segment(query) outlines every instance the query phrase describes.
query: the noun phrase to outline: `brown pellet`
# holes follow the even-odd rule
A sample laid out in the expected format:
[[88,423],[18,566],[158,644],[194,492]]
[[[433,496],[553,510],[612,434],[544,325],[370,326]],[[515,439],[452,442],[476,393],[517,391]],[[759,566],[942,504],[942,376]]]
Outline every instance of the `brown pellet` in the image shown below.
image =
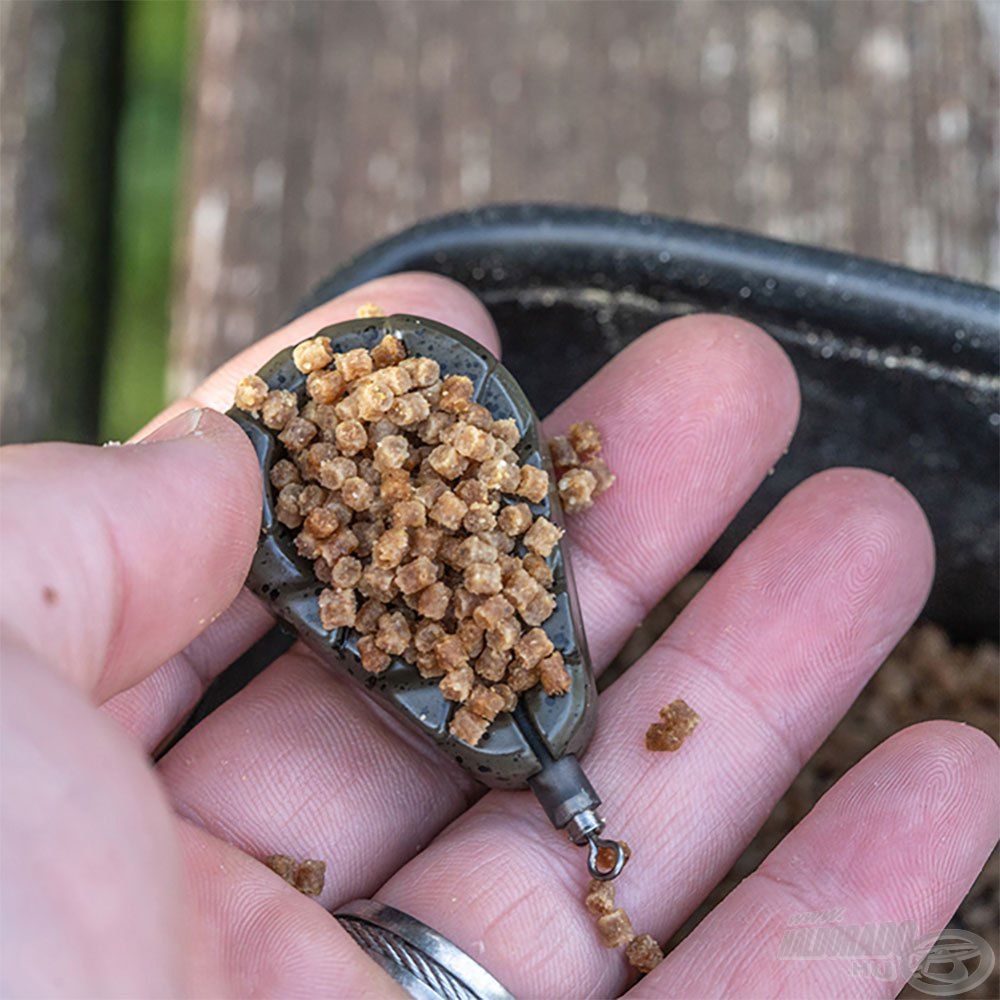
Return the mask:
[[238,408],[256,415],[260,410],[266,399],[269,391],[266,382],[257,375],[251,375],[244,378],[238,383],[235,395],[235,404]]
[[304,895],[317,896],[321,894],[325,883],[326,863],[320,860],[307,859],[297,866],[292,884]]
[[329,337],[319,336],[302,342],[293,349],[293,362],[300,372],[311,373],[327,367],[334,358]]
[[298,402],[295,394],[286,390],[273,390],[267,394],[261,405],[261,420],[267,428],[274,430],[281,430],[297,414]]
[[542,558],[547,558],[551,553],[562,536],[563,530],[541,515],[534,522],[524,536],[523,541],[526,548]]
[[324,629],[332,630],[341,627],[354,625],[356,614],[356,597],[353,589],[343,588],[328,588],[319,595],[319,609],[321,623]]
[[659,965],[664,959],[664,954],[659,945],[650,934],[640,934],[626,945],[625,954],[630,964],[640,972],[644,974],[649,973]]
[[558,650],[540,661],[539,666],[540,682],[546,694],[552,696],[562,695],[569,691],[571,684],[571,678],[565,666],[563,656]]
[[567,436],[569,441],[581,461],[586,461],[598,455],[602,448],[601,435],[593,422],[586,420],[570,425]]
[[629,918],[623,909],[617,908],[597,918],[597,927],[604,946],[610,949],[626,945],[634,939],[635,935]]
[[584,899],[585,905],[589,912],[596,916],[604,916],[611,913],[615,908],[615,887],[612,881],[592,879],[589,884],[587,893]]
[[660,721],[650,725],[645,736],[645,745],[648,750],[673,752],[679,749],[685,740],[700,722],[700,718],[681,698],[660,709]]
[[516,493],[535,503],[541,502],[547,495],[549,487],[549,476],[545,470],[529,465],[521,468]]

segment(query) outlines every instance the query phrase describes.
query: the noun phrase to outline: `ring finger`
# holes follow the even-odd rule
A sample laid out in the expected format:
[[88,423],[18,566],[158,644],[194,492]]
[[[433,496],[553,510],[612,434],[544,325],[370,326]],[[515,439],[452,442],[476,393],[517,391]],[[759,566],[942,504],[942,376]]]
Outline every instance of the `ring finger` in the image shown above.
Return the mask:
[[[883,477],[854,470],[839,470],[813,478],[792,493],[726,563],[657,645],[601,698],[600,728],[584,763],[604,798],[611,834],[627,839],[635,855],[618,882],[618,896],[638,930],[661,939],[669,934],[727,870],[785,788],[916,615],[925,598],[932,570],[932,548],[922,513],[906,492]],[[625,982],[625,961],[600,947],[593,922],[581,904],[587,877],[582,853],[555,834],[529,792],[490,793],[378,892],[378,898],[427,922],[468,951],[518,996],[615,995]],[[642,734],[661,704],[683,697],[705,720],[677,756],[647,752]]]

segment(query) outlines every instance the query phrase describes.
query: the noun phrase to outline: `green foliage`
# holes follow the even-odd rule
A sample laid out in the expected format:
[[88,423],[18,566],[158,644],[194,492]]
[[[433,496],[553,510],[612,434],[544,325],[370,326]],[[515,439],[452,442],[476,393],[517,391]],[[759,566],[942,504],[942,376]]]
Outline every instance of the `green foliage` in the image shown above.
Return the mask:
[[113,241],[114,261],[110,339],[106,363],[101,433],[103,439],[126,439],[163,406],[171,283],[180,160],[181,132],[187,50],[189,5],[187,0],[128,0],[125,13],[125,48],[122,119],[119,136]]

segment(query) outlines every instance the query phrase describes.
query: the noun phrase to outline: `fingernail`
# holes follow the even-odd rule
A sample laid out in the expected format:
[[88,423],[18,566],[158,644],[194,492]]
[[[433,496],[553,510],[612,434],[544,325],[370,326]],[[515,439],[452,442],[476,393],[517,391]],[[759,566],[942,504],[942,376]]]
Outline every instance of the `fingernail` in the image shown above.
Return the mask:
[[179,439],[193,435],[199,428],[205,413],[204,408],[194,408],[184,412],[158,427],[137,443],[152,443]]

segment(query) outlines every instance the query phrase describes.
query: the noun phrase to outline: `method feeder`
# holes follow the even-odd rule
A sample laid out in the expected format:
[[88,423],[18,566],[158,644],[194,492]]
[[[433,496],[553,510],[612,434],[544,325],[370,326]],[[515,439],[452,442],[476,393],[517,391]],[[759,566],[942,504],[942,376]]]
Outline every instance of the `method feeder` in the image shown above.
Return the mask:
[[[457,706],[444,698],[435,680],[422,677],[416,668],[397,657],[383,673],[371,674],[362,669],[357,647],[358,634],[351,628],[323,629],[316,600],[324,586],[316,579],[311,562],[297,554],[291,531],[275,519],[276,490],[270,485],[269,469],[285,452],[275,433],[250,414],[234,408],[228,414],[241,426],[254,444],[263,475],[264,492],[261,536],[246,583],[297,636],[327,662],[355,678],[371,696],[487,786],[505,789],[531,788],[555,828],[565,830],[572,843],[588,848],[588,872],[598,880],[616,878],[627,858],[623,844],[601,837],[605,822],[597,811],[601,801],[577,760],[590,741],[596,725],[597,695],[564,538],[549,557],[554,577],[555,610],[543,626],[546,633],[562,655],[571,678],[570,690],[562,696],[547,696],[539,685],[522,695],[514,712],[500,714],[474,748],[448,733],[448,725]],[[402,340],[410,356],[425,356],[438,362],[443,375],[460,374],[473,380],[473,399],[490,410],[495,419],[514,418],[522,437],[517,447],[518,460],[545,468],[551,476],[548,496],[531,510],[561,526],[564,519],[538,417],[512,375],[482,346],[456,330],[422,318],[398,315],[349,321],[316,332],[330,338],[334,352],[374,347],[387,333]],[[304,403],[306,376],[295,367],[290,346],[257,372],[270,389],[293,390]],[[601,847],[615,859],[609,867],[597,863]]]

